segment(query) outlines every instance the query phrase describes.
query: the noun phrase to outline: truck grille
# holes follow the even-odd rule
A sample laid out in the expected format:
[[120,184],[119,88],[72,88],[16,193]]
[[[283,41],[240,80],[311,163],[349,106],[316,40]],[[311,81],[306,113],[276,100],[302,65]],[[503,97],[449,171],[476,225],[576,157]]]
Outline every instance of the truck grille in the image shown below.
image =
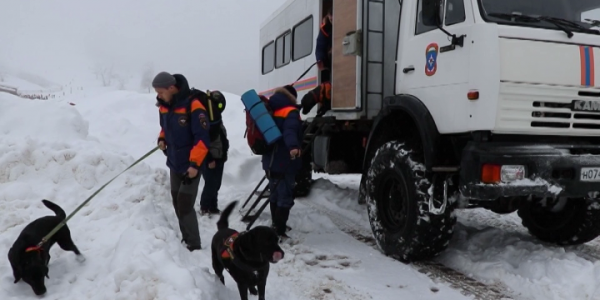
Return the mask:
[[[534,110],[532,113],[532,117],[540,120],[531,122],[531,127],[565,128],[584,129],[600,129],[600,113],[595,113],[571,112],[572,103],[566,103],[546,102],[534,101],[533,104]],[[585,121],[587,120],[597,121],[592,123]],[[576,100],[583,100],[581,99],[573,99]]]
[[[600,90],[591,88],[581,91],[579,87],[558,86],[535,84],[513,83],[502,82],[498,102],[498,111],[495,132],[508,133],[523,133],[553,135],[597,136],[600,132]],[[580,109],[586,109],[586,111],[573,110],[574,107]]]

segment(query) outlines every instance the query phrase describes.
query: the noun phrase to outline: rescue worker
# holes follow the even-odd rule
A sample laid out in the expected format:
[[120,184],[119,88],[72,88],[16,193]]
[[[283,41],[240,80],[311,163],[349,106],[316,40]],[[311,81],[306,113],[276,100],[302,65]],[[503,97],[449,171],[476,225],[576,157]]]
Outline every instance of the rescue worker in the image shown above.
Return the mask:
[[161,130],[158,140],[158,146],[167,156],[167,165],[170,171],[171,194],[176,215],[178,219],[183,241],[189,251],[202,249],[196,213],[194,209],[195,200],[197,196],[201,170],[210,145],[209,138],[209,125],[205,108],[199,100],[192,97],[187,80],[183,75],[177,74],[172,75],[166,72],[161,72],[153,78],[152,85],[156,91],[159,109]]
[[220,214],[218,207],[218,193],[221,186],[224,169],[224,165],[227,160],[227,154],[229,147],[229,142],[219,106],[225,102],[223,94],[217,91],[212,91],[209,96],[213,105],[213,114],[217,116],[213,122],[210,122],[210,147],[206,159],[206,163],[203,169],[202,173],[205,183],[200,200],[201,215],[216,214]]
[[275,143],[273,150],[262,156],[262,160],[263,170],[266,171],[269,182],[269,189],[270,193],[269,198],[271,214],[274,227],[281,239],[287,238],[286,229],[290,211],[294,204],[294,188],[296,175],[302,167],[301,157],[302,127],[302,122],[300,118],[299,106],[297,104],[297,91],[290,85],[276,89],[274,93],[269,99],[269,105],[273,112],[273,117],[275,122],[282,134],[282,138]]
[[333,17],[332,13],[334,9],[330,8],[321,25],[319,33],[316,42],[316,46],[315,53],[318,69],[322,72],[321,78],[321,82],[330,81],[331,70],[332,64],[332,27]]

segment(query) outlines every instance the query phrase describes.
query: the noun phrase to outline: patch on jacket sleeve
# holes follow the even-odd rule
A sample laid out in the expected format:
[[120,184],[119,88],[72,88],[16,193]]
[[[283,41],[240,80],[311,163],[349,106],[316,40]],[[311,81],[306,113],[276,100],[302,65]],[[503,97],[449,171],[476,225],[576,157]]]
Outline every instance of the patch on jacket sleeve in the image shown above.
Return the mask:
[[209,128],[208,127],[208,122],[205,114],[201,113],[199,115],[199,119],[201,126],[205,129]]
[[178,124],[181,126],[186,126],[188,123],[188,117],[186,116],[180,116],[178,120]]

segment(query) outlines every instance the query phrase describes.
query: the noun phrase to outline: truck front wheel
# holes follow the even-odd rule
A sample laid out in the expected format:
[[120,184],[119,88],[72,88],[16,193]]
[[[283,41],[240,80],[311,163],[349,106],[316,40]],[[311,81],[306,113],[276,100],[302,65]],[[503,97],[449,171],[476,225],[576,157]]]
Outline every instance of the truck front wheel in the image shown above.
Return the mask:
[[396,141],[392,141],[385,144],[378,149],[364,178],[361,182],[365,193],[360,193],[360,197],[364,197],[367,205],[369,219],[377,244],[384,254],[407,262],[428,259],[438,254],[446,248],[452,236],[456,219],[449,205],[439,216],[429,213],[429,195],[428,191],[432,185],[431,176],[424,166],[422,156],[403,143]]
[[546,201],[525,201],[519,209],[518,214],[522,220],[522,223],[532,235],[543,241],[565,246],[582,244],[591,241],[600,235],[600,204],[597,199],[582,198],[578,199],[560,198],[553,202],[547,198]]

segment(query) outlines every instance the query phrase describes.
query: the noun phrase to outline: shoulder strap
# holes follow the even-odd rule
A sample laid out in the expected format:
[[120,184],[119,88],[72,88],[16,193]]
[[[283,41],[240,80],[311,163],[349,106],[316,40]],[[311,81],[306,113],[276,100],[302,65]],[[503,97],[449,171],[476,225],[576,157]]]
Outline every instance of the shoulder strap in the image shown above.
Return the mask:
[[[212,122],[214,121],[214,115],[213,113],[211,100],[210,93],[209,91],[205,92],[192,88],[191,90],[190,101],[188,101],[188,105],[187,110],[188,114],[191,114],[191,103],[194,99],[198,99],[205,107],[207,110],[208,115],[209,113],[209,121]],[[196,96],[200,95],[200,96],[205,99],[202,99]]]

